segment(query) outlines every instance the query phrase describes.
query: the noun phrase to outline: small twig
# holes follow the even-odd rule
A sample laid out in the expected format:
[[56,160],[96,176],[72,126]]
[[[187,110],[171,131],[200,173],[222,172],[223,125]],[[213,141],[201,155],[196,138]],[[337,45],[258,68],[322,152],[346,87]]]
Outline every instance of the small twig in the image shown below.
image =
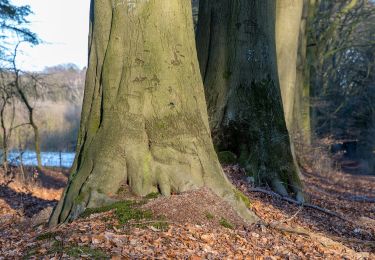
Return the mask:
[[294,215],[287,219],[274,222],[270,223],[270,225],[274,226],[278,226],[280,224],[284,223],[289,222],[295,218],[298,214],[299,213],[302,211],[303,207],[301,205]]
[[11,130],[14,130],[20,127],[27,126],[25,125],[30,125],[30,123],[22,123],[24,124],[20,124],[11,128]]
[[299,206],[299,208],[296,212],[295,214],[294,214],[289,218],[280,222],[284,223],[289,222],[292,220],[302,211],[303,207],[302,205],[300,208]]
[[302,205],[293,216],[283,222],[288,222],[294,219],[299,213],[299,211],[300,213],[303,209]]
[[149,221],[134,222],[134,223],[129,222],[126,224],[133,225],[138,225],[149,224],[162,223],[175,224],[177,223],[169,221],[161,220],[151,220]]

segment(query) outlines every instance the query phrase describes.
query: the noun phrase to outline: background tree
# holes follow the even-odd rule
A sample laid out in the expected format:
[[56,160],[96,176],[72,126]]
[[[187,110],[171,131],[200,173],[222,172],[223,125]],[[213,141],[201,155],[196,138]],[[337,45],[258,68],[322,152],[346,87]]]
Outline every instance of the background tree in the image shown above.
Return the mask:
[[319,1],[313,6],[309,6],[314,14],[311,18],[310,27],[308,33],[308,72],[305,76],[309,76],[308,82],[310,89],[312,103],[311,116],[311,123],[314,136],[318,138],[330,137],[334,142],[345,143],[351,142],[352,148],[345,155],[353,159],[366,158],[366,163],[370,164],[366,171],[373,172],[374,146],[373,138],[369,138],[369,132],[373,131],[373,109],[371,104],[373,99],[374,59],[373,54],[375,50],[375,7],[373,1],[361,0],[351,0],[349,1]]
[[[0,73],[0,85],[1,83],[0,92],[0,96],[1,100],[0,107],[0,119],[2,134],[1,132],[2,138],[2,153],[3,167],[5,172],[8,173],[8,160],[9,144],[9,140],[11,136],[13,128],[15,115],[14,96],[15,96],[13,90],[11,83],[9,82],[8,75],[2,71]],[[10,106],[11,108],[10,113],[8,113]]]
[[299,36],[297,57],[296,70],[296,81],[293,110],[293,130],[292,128],[293,138],[298,140],[302,143],[309,145],[311,144],[310,110],[310,83],[309,85],[310,77],[310,67],[308,61],[308,50],[307,46],[308,40],[308,31],[314,15],[313,1],[307,0],[303,0],[303,5],[302,14],[299,31]]
[[133,2],[94,0],[91,6],[89,47],[89,59],[77,152],[70,181],[50,220],[51,225],[74,219],[87,207],[95,207],[111,202],[111,195],[115,194],[122,184],[128,183],[132,191],[138,195],[145,195],[151,192],[159,192],[166,196],[174,192],[181,192],[205,186],[210,188],[217,194],[232,204],[244,218],[250,221],[256,221],[255,215],[251,214],[236,190],[224,175],[213,147],[208,124],[205,99],[195,50],[191,3],[187,1],[141,1]]
[[39,40],[36,34],[30,31],[27,27],[28,22],[27,18],[32,12],[29,6],[16,6],[10,3],[9,0],[0,0],[0,29],[1,33],[0,37],[2,40],[2,44],[0,44],[0,54],[2,57],[2,61],[4,58],[4,52],[8,49],[9,45],[13,45],[13,41],[12,36],[16,35],[18,38],[18,40],[28,42],[32,44],[38,44]]
[[[16,91],[20,94],[19,90],[19,84],[20,72],[17,68],[16,63],[17,49],[21,41],[34,45],[39,43],[39,40],[35,33],[31,32],[27,27],[28,22],[27,17],[32,13],[29,6],[16,6],[12,4],[7,0],[0,0],[0,26],[1,36],[0,52],[1,94],[2,101],[0,109],[0,117],[2,132],[3,164],[6,172],[7,171],[8,149],[10,136],[14,129],[13,126],[15,115],[15,110],[14,97],[16,97]],[[11,115],[7,116],[7,105],[11,105],[13,109],[10,110]],[[7,121],[9,121],[9,127],[7,127]],[[40,160],[38,160],[39,165]]]
[[16,45],[11,62],[11,67],[10,71],[12,74],[13,81],[13,85],[17,94],[16,96],[22,104],[26,107],[28,116],[28,124],[32,127],[34,135],[34,146],[37,159],[37,167],[42,170],[41,150],[40,146],[41,144],[40,137],[39,128],[35,120],[35,111],[27,92],[36,91],[37,87],[39,83],[37,78],[33,75],[29,74],[30,75],[23,74],[18,68],[16,62],[18,47],[20,45]]
[[276,20],[276,1],[228,1],[224,0],[216,1],[200,0],[200,6],[197,33],[197,47],[202,77],[204,81],[205,91],[213,138],[219,152],[228,151],[234,153],[249,175],[254,175],[258,183],[266,183],[279,193],[287,196],[290,191],[302,201],[301,184],[293,160],[288,133],[285,122],[279,84],[276,60],[275,28]]

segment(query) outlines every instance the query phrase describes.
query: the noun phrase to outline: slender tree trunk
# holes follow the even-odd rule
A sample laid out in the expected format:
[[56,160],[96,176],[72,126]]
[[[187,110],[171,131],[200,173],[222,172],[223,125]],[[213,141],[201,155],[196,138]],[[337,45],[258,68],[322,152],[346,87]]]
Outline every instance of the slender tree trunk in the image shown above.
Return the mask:
[[293,132],[297,134],[305,144],[311,144],[310,119],[310,101],[309,80],[310,82],[309,73],[309,65],[307,61],[307,25],[309,17],[309,0],[303,0],[303,8],[302,17],[300,25],[299,41],[297,61],[296,90],[294,108],[294,122]]
[[289,137],[285,122],[277,71],[275,38],[276,4],[275,0],[245,0],[235,1],[219,0],[215,1],[201,0],[198,24],[197,37],[198,54],[202,76],[204,80],[205,91],[213,137],[218,151],[231,151],[237,155],[241,164],[245,167],[248,173],[254,175],[259,183],[266,183],[272,186],[274,190],[283,195],[292,192],[302,201],[301,185],[293,159],[290,147]]
[[20,72],[17,68],[16,63],[16,59],[18,51],[18,48],[20,43],[18,43],[14,51],[12,63],[15,76],[14,82],[16,90],[18,93],[22,102],[25,105],[28,112],[29,122],[32,128],[33,128],[34,136],[34,142],[35,150],[37,158],[37,165],[38,169],[42,169],[41,153],[40,146],[40,139],[39,130],[37,125],[34,119],[34,109],[31,104],[25,92],[22,88],[20,84]]
[[[37,166],[40,171],[43,168],[41,156],[40,139],[39,129],[34,120],[35,119],[31,119],[31,125],[33,129],[34,135],[34,143],[37,160]],[[30,117],[31,118],[33,118],[33,112],[31,112]]]
[[0,117],[2,132],[2,141],[3,159],[3,165],[5,173],[9,172],[8,171],[8,136],[7,129],[5,123],[5,112],[7,100],[7,98],[3,97],[3,102],[1,106],[0,113]]
[[294,98],[293,120],[294,120],[293,128],[293,132],[297,134],[305,144],[310,144],[310,139],[308,136],[308,131],[304,122],[307,114],[309,112],[307,104],[309,99],[304,96],[305,93],[304,88],[306,85],[305,79],[309,78],[305,74],[306,60],[307,38],[306,25],[308,17],[308,10],[309,0],[303,0],[303,8],[301,22],[299,30],[298,47],[296,69],[296,92]]
[[39,129],[35,121],[34,116],[34,109],[31,104],[23,90],[18,86],[17,89],[22,101],[25,105],[27,109],[28,112],[29,122],[33,130],[34,134],[34,144],[37,160],[37,166],[39,170],[41,170],[43,166],[42,167],[41,153],[40,142],[40,138]]
[[223,173],[212,144],[207,117],[206,106],[196,53],[190,1],[169,1],[143,0],[129,2],[123,1],[93,0],[91,6],[89,49],[89,58],[81,123],[76,157],[73,167],[70,181],[50,220],[50,226],[73,219],[88,207],[96,207],[111,202],[111,196],[117,192],[121,184],[128,183],[134,193],[142,196],[152,192],[159,192],[168,197],[173,192],[181,192],[206,186],[232,204],[244,218],[251,222],[258,218],[249,211],[245,204]]

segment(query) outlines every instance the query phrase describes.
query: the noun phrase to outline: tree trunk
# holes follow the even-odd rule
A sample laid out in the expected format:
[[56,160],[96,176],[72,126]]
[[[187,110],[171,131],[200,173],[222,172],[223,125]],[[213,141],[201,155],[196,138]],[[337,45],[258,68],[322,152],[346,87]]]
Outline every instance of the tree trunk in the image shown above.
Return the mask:
[[8,134],[7,129],[5,123],[5,111],[8,100],[6,97],[2,97],[3,102],[2,102],[0,110],[0,118],[2,133],[2,141],[3,161],[3,165],[4,171],[7,175],[8,171]]
[[206,186],[232,204],[239,214],[250,222],[254,222],[257,218],[247,207],[223,173],[212,144],[209,128],[203,89],[196,54],[190,1],[160,1],[152,0],[126,1],[93,0],[91,6],[89,49],[89,64],[87,72],[83,107],[76,158],[71,170],[72,174],[68,185],[50,220],[50,226],[73,219],[87,208],[96,207],[111,202],[111,196],[117,192],[121,184],[127,183],[135,194],[143,196],[153,192],[159,192],[166,196]]
[[291,136],[292,136],[293,126],[293,113],[296,90],[297,62],[298,45],[303,5],[303,1],[299,0],[276,0],[276,40],[277,60],[279,80],[283,103],[286,125]]
[[30,117],[33,119],[30,121],[33,129],[34,135],[34,144],[37,160],[37,166],[39,170],[42,170],[43,166],[42,164],[41,153],[40,142],[40,138],[39,129],[35,122],[33,118],[33,112],[31,112]]
[[198,56],[204,81],[205,91],[213,137],[218,151],[230,151],[236,154],[240,163],[244,166],[248,173],[254,175],[258,183],[267,183],[276,191],[284,196],[292,192],[302,201],[301,185],[293,159],[290,147],[289,135],[286,128],[277,72],[275,37],[276,3],[272,0],[261,1],[253,0],[230,1],[224,0],[213,1],[201,0],[198,24],[197,37]]
[[293,156],[295,166],[297,171],[299,172],[299,168],[297,163],[293,140],[295,133],[293,133],[295,123],[293,116],[295,107],[294,107],[297,89],[296,88],[297,66],[297,61],[299,37],[303,5],[303,1],[299,0],[276,0],[276,45],[277,57],[278,73],[283,105],[286,124],[290,138],[292,156]]
[[[34,134],[34,144],[37,160],[37,167],[40,171],[42,168],[41,152],[40,145],[40,140],[39,129],[34,119],[34,109],[30,103],[30,102],[23,90],[22,90],[18,84],[19,83],[15,83],[17,84],[17,90],[21,98],[21,100],[25,105],[27,109],[28,112],[29,122],[33,130]],[[16,82],[19,82],[18,81],[18,77],[17,75]]]
[[307,29],[307,25],[309,21],[309,0],[303,0],[303,11],[301,20],[299,37],[298,56],[297,61],[296,90],[294,108],[294,116],[293,114],[294,121],[293,132],[299,136],[303,142],[307,144],[311,144],[310,119],[310,90],[309,65],[307,59],[307,38],[308,34]]

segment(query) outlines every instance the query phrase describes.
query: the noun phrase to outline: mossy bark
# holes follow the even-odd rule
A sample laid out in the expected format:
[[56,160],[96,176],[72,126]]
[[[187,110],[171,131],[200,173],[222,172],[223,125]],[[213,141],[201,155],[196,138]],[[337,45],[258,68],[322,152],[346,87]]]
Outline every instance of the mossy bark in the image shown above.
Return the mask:
[[153,192],[159,192],[167,196],[172,194],[206,186],[233,205],[240,215],[250,222],[255,222],[257,218],[237,195],[236,190],[224,175],[213,147],[209,129],[207,111],[194,42],[194,34],[190,1],[165,1],[149,0],[125,1],[93,0],[91,6],[89,49],[89,58],[80,131],[76,156],[69,184],[50,219],[50,225],[68,221],[77,217],[86,208],[97,207],[111,202],[111,196],[117,192],[121,184],[127,183],[135,194],[143,196]]
[[276,2],[272,0],[261,1],[253,0],[228,1],[224,0],[213,1],[201,0],[197,33],[197,44],[201,73],[204,80],[205,91],[214,143],[219,151],[230,151],[236,154],[241,164],[245,167],[249,174],[253,174],[259,183],[266,183],[272,186],[274,190],[281,194],[286,195],[293,193],[302,201],[301,185],[290,147],[289,135],[286,127],[279,84],[276,60],[275,30],[276,14]]

